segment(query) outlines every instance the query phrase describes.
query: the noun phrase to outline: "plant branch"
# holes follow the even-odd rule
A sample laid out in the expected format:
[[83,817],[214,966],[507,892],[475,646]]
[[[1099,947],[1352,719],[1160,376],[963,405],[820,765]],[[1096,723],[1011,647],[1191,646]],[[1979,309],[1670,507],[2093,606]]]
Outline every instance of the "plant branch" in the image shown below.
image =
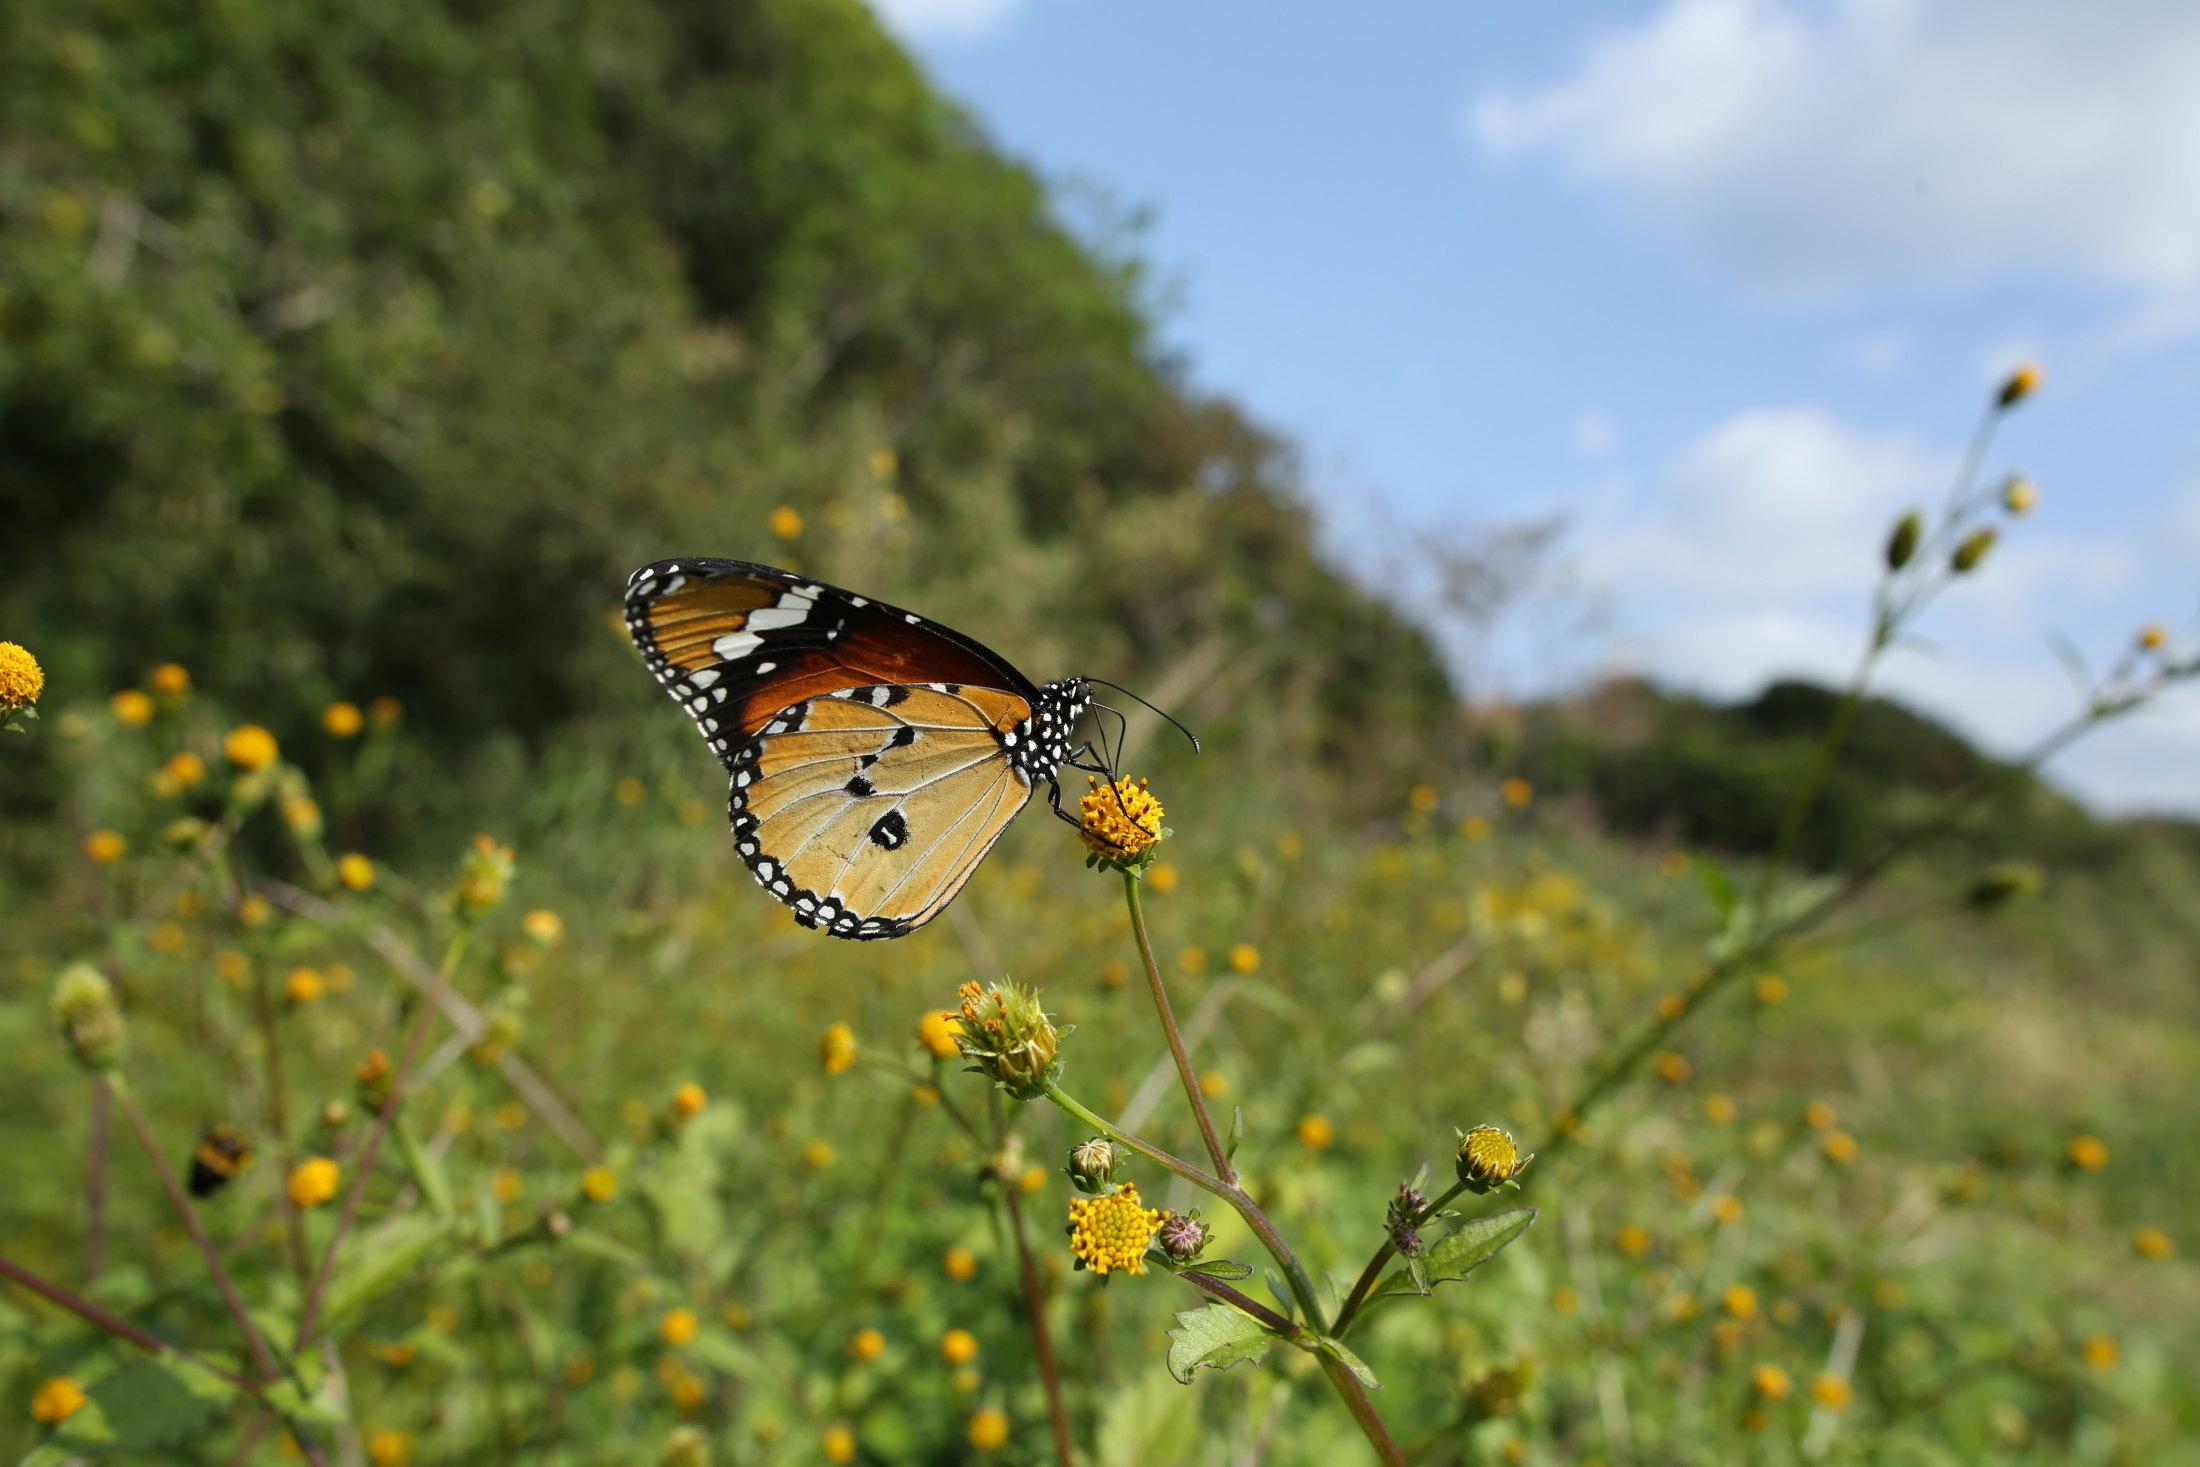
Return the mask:
[[1325,1351],[1315,1351],[1316,1358],[1381,1460],[1388,1467],[1405,1467],[1405,1459],[1390,1436],[1357,1377],[1340,1361]]
[[[1381,1276],[1384,1269],[1397,1250],[1387,1231],[1385,1240],[1363,1270],[1341,1309],[1333,1327],[1333,1333],[1341,1339]],[[1414,1214],[1410,1225],[1417,1226],[1435,1216],[1450,1202],[1467,1189],[1465,1182],[1459,1182]]]
[[246,1379],[160,1339],[116,1316],[97,1305],[1,1256],[0,1275],[75,1315],[97,1328],[154,1355],[176,1354],[187,1358],[242,1391],[256,1395],[259,1387]]
[[1226,1184],[1235,1185],[1237,1176],[1207,1110],[1204,1097],[1186,1051],[1156,962],[1140,896],[1140,877],[1133,872],[1122,873],[1133,928],[1151,992],[1180,1079],[1218,1177]]
[[1044,1302],[1040,1281],[1027,1243],[1015,1179],[1003,1177],[1000,1190],[1010,1221],[1010,1230],[1017,1249],[1022,1290],[1039,1370],[1045,1389],[1052,1432],[1061,1467],[1074,1467],[1070,1429],[1062,1397],[1061,1385],[1045,1319]]

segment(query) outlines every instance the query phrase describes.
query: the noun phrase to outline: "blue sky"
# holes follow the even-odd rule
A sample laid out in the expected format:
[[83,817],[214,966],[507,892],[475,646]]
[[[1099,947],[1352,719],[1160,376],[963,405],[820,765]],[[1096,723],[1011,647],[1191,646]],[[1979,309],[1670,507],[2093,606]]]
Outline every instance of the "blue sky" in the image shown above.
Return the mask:
[[[2038,359],[2047,386],[2007,422],[1990,469],[2025,471],[2043,496],[1980,575],[1936,607],[1882,684],[2003,750],[2016,749],[2069,711],[2075,695],[2047,642],[2060,633],[2105,662],[2149,619],[2200,629],[2200,5],[2174,0],[1581,0],[1556,8],[1457,0],[1350,6],[1281,0],[873,0],[887,22],[1005,149],[1041,170],[1155,215],[1142,247],[1167,289],[1166,331],[1199,384],[1231,394],[1301,444],[1332,546],[1372,578],[1417,584],[1423,546],[1550,514],[1567,517],[1549,589],[1460,655],[1476,695],[1532,695],[1622,669],[1729,695],[1786,672],[1837,678],[1852,664],[1879,539],[1904,506],[1937,503],[1985,394],[2015,362]],[[2200,698],[2185,696],[2066,755],[2054,773],[2107,807],[2200,810]]]

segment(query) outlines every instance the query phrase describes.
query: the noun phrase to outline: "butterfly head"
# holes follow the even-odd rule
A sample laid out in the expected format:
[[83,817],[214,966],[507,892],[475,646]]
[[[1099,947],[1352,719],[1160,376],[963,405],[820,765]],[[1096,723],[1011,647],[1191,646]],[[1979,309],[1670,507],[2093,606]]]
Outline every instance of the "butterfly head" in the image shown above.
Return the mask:
[[1092,700],[1086,678],[1071,678],[1047,683],[1024,726],[1011,735],[1011,756],[1033,783],[1052,779],[1057,771],[1074,753],[1073,730]]

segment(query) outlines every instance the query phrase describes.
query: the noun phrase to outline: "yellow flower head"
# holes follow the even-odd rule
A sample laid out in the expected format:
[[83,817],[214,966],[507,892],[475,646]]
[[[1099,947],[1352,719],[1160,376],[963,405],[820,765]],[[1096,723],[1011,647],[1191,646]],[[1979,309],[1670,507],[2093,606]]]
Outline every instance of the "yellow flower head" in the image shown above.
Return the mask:
[[1434,813],[1440,802],[1439,793],[1434,786],[1426,784],[1418,784],[1409,791],[1408,802],[1411,809],[1417,813],[1424,814]]
[[347,701],[338,701],[327,706],[322,713],[321,721],[325,732],[334,737],[347,739],[356,736],[364,726],[364,716],[356,705]]
[[693,1340],[699,1330],[699,1321],[693,1311],[683,1307],[675,1307],[665,1312],[659,1320],[659,1333],[665,1343],[675,1348],[681,1347]]
[[801,1156],[803,1163],[814,1170],[823,1170],[833,1165],[837,1159],[837,1154],[833,1146],[827,1141],[821,1138],[814,1138],[805,1144]]
[[1327,1149],[1334,1137],[1334,1125],[1325,1117],[1319,1114],[1309,1114],[1302,1117],[1297,1126],[1297,1136],[1302,1146],[1312,1150]]
[[1854,1160],[1858,1151],[1858,1144],[1849,1132],[1835,1128],[1826,1134],[1821,1143],[1821,1150],[1828,1158],[1838,1163],[1846,1164]]
[[406,1467],[410,1460],[410,1439],[400,1431],[388,1428],[380,1428],[367,1435],[364,1446],[368,1459],[376,1467]]
[[882,1331],[872,1327],[866,1327],[856,1332],[850,1339],[847,1346],[849,1354],[855,1359],[866,1362],[876,1360],[886,1351],[886,1341]]
[[362,1062],[355,1068],[355,1089],[360,1102],[370,1113],[379,1114],[387,1107],[391,1095],[394,1073],[388,1054],[379,1047],[370,1048]]
[[1767,1005],[1775,1005],[1784,1001],[1788,995],[1787,981],[1778,973],[1764,973],[1757,978],[1754,985],[1755,994],[1759,1001]]
[[1079,1266],[1104,1276],[1114,1268],[1138,1275],[1144,1272],[1143,1258],[1149,1244],[1168,1213],[1142,1206],[1134,1184],[1125,1182],[1110,1195],[1096,1198],[1076,1197],[1070,1201],[1071,1248]]
[[1727,1095],[1716,1093],[1706,1097],[1701,1105],[1706,1118],[1715,1124],[1724,1125],[1732,1122],[1736,1118],[1737,1108],[1734,1103]]
[[1238,973],[1248,975],[1258,970],[1260,963],[1260,952],[1252,943],[1239,942],[1231,948],[1228,955],[1228,963],[1232,970]]
[[[2159,651],[2165,647],[2170,639],[2167,627],[2159,622],[2151,622],[2142,627],[2137,638],[2139,647],[2144,651],[2153,652]],[[4,698],[0,698],[0,703],[4,703]]]
[[2141,1226],[2135,1230],[2132,1236],[2133,1246],[2141,1256],[2150,1260],[2160,1261],[2173,1257],[2176,1251],[2175,1243],[2164,1230],[2151,1226]]
[[66,1376],[56,1376],[46,1380],[38,1389],[32,1398],[31,1413],[34,1419],[45,1424],[57,1424],[67,1419],[88,1402],[88,1396],[74,1379]]
[[988,1406],[976,1412],[969,1421],[966,1432],[967,1439],[975,1450],[991,1451],[1005,1444],[1009,1433],[1009,1422],[1004,1412]]
[[514,871],[513,851],[509,846],[500,845],[486,834],[478,834],[463,859],[451,895],[452,904],[462,915],[475,916],[487,911],[501,901]]
[[1654,1067],[1661,1078],[1675,1085],[1684,1083],[1692,1076],[1692,1065],[1686,1057],[1676,1052],[1666,1051],[1658,1054],[1654,1061]]
[[2115,1340],[2105,1335],[2096,1334],[2088,1337],[2082,1342],[2081,1351],[2087,1365],[2098,1372],[2107,1372],[2116,1368],[2121,1359],[2120,1350]]
[[2082,1134],[2072,1138],[2067,1144],[2066,1154],[2071,1163],[2081,1169],[2089,1171],[2100,1171],[2108,1165],[2109,1153],[2105,1144],[2096,1137]]
[[353,852],[341,856],[337,863],[337,873],[340,881],[346,888],[357,891],[365,890],[371,887],[375,878],[375,868],[371,859],[359,853]]
[[1533,801],[1533,787],[1527,780],[1514,776],[1504,781],[1500,786],[1500,795],[1505,804],[1515,809],[1524,808]]
[[1848,1381],[1832,1374],[1821,1374],[1814,1381],[1812,1387],[1812,1398],[1821,1406],[1830,1411],[1839,1411],[1847,1408],[1853,1402],[1853,1391]]
[[1736,1283],[1728,1286],[1722,1296],[1722,1306],[1728,1314],[1738,1319],[1750,1319],[1758,1313],[1757,1297],[1753,1289],[1746,1284]]
[[2006,409],[2014,406],[2037,389],[2042,379],[2041,369],[2034,363],[2024,363],[2017,367],[2004,382],[1997,393],[1996,404],[1999,408]]
[[86,837],[83,846],[86,857],[96,864],[111,864],[121,858],[127,849],[127,842],[121,834],[111,829],[92,830]]
[[943,1358],[950,1364],[963,1365],[975,1360],[979,1352],[978,1342],[968,1330],[957,1328],[948,1330],[941,1339],[940,1350]]
[[857,1043],[849,1024],[837,1022],[830,1026],[820,1040],[819,1047],[820,1062],[827,1075],[839,1075],[854,1066],[857,1055]]
[[257,771],[275,763],[279,756],[279,747],[273,735],[263,727],[255,724],[244,724],[230,731],[223,740],[223,753],[231,764],[248,771]]
[[1495,1125],[1480,1125],[1464,1133],[1460,1138],[1456,1170],[1460,1181],[1473,1191],[1482,1194],[1511,1183],[1534,1158],[1532,1154],[1523,1157],[1510,1134]]
[[2037,505],[2039,496],[2036,486],[2029,480],[2020,475],[2012,475],[2004,484],[2000,497],[2004,508],[2013,516],[2021,517],[2027,514]]
[[1833,1106],[1823,1101],[1812,1101],[1806,1106],[1805,1117],[1807,1124],[1815,1130],[1828,1130],[1834,1127],[1837,1119],[1837,1114]]
[[1723,1224],[1731,1224],[1737,1222],[1743,1217],[1745,1209],[1740,1199],[1730,1194],[1723,1194],[1716,1199],[1712,1206],[1712,1213],[1715,1219]]
[[1787,1372],[1778,1365],[1767,1363],[1761,1363],[1753,1368],[1751,1375],[1751,1384],[1756,1393],[1768,1400],[1779,1400],[1785,1398],[1791,1390],[1791,1381]]
[[125,689],[112,695],[109,700],[110,708],[117,720],[128,727],[140,727],[149,722],[155,711],[152,699],[138,689]]
[[286,995],[293,1004],[303,1005],[313,1003],[322,997],[325,991],[324,980],[319,972],[309,967],[299,967],[292,970],[287,977],[285,987]]
[[172,697],[184,694],[190,690],[192,683],[188,670],[179,663],[169,662],[157,666],[152,672],[150,680],[155,692]]
[[964,1246],[957,1245],[949,1248],[943,1258],[943,1268],[950,1278],[958,1282],[967,1282],[976,1275],[978,1265],[974,1254]]
[[293,831],[308,839],[317,838],[323,830],[324,822],[320,806],[309,796],[295,793],[282,801],[281,812],[284,821]]
[[9,712],[35,703],[43,690],[44,674],[36,658],[24,647],[11,641],[0,641],[0,713]]
[[1105,788],[1088,776],[1089,792],[1080,799],[1080,831],[1089,850],[1102,860],[1119,864],[1134,861],[1164,836],[1161,824],[1164,812],[1143,778],[1134,785],[1128,776]]
[[826,1461],[838,1467],[855,1461],[858,1449],[857,1440],[851,1428],[844,1424],[836,1423],[827,1428],[821,1439],[821,1449]]
[[943,1058],[955,1056],[959,1051],[956,1041],[957,1015],[953,1010],[929,1010],[919,1022],[918,1037],[923,1047],[932,1054]]
[[691,1119],[707,1106],[708,1096],[702,1086],[693,1082],[685,1082],[676,1088],[671,1103],[673,1114],[681,1120]]
[[1060,1073],[1059,1031],[1040,1006],[1037,993],[1008,982],[982,989],[975,983],[965,983],[957,992],[961,1000],[956,1041],[962,1055],[1017,1100],[1031,1100],[1043,1094]]
[[791,506],[783,505],[774,509],[767,520],[772,533],[781,540],[793,540],[801,534],[804,523],[802,514]]
[[321,1157],[311,1157],[295,1166],[288,1180],[287,1189],[292,1202],[301,1209],[311,1209],[325,1204],[336,1196],[341,1178],[340,1168],[334,1160]]
[[1629,1257],[1641,1257],[1649,1251],[1653,1244],[1653,1239],[1648,1230],[1639,1224],[1630,1223],[1620,1227],[1615,1240],[1619,1249]]
[[542,948],[552,948],[561,944],[565,936],[565,927],[561,917],[554,911],[547,909],[534,909],[523,915],[520,925],[522,933],[531,941]]
[[180,751],[168,757],[154,780],[155,791],[165,797],[171,797],[195,786],[205,778],[206,766],[198,754],[188,751]]
[[584,1171],[581,1181],[581,1190],[587,1201],[599,1203],[607,1202],[616,1197],[619,1187],[617,1175],[608,1167],[598,1165]]

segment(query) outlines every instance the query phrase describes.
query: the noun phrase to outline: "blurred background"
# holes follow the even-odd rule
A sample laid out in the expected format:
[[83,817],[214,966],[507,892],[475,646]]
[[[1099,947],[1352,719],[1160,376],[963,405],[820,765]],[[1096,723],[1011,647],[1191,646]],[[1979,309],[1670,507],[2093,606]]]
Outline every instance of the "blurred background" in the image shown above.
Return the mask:
[[[2040,503],[1895,655],[1798,847],[1804,875],[1850,870],[1956,783],[1987,775],[2080,704],[2062,648],[2101,669],[2157,619],[2190,643],[2200,561],[2200,13],[2162,2],[1603,0],[1551,10],[1026,0],[512,0],[463,5],[17,0],[0,11],[0,630],[44,665],[43,719],[0,749],[0,925],[0,1251],[205,1335],[222,1319],[144,1174],[116,1180],[113,1265],[83,1267],[89,1102],[46,1013],[56,972],[96,960],[131,1013],[134,1082],[179,1159],[203,1125],[233,1119],[282,1162],[359,1140],[320,1111],[406,997],[351,926],[245,904],[278,879],[439,952],[450,867],[478,831],[518,852],[510,910],[458,985],[505,1025],[490,1052],[458,1048],[408,1113],[507,1230],[573,1199],[584,1160],[640,1177],[602,1227],[630,1253],[480,1288],[482,1238],[453,1236],[390,1275],[349,1324],[349,1451],[388,1461],[609,1460],[688,1423],[727,1461],[850,1460],[958,1460],[981,1408],[1014,1423],[1004,1461],[1045,1454],[994,1195],[946,1131],[904,1145],[915,1020],[971,975],[1036,981],[1070,1018],[1094,1105],[1127,1105],[1158,1050],[1124,980],[1122,919],[1048,819],[1021,821],[948,920],[902,943],[840,946],[792,929],[726,851],[719,768],[638,666],[617,611],[632,566],[694,553],[779,563],[916,609],[991,644],[1033,677],[1111,676],[1184,717],[1208,753],[1133,733],[1178,834],[1155,922],[1268,1191],[1323,1270],[1355,1272],[1395,1183],[1476,1120],[1504,1120],[1532,1150],[1583,1083],[1695,972],[1720,921],[1711,870],[1765,854],[1859,650],[1887,526],[1942,501],[1981,408],[2019,362],[2046,366],[1984,467],[2035,481]],[[2180,694],[2093,738],[1897,869],[1856,935],[1768,969],[1685,1034],[1542,1183],[1542,1225],[1469,1285],[1370,1337],[1404,1436],[1433,1461],[2195,1461],[2193,1175],[2179,1123],[2200,1099],[2200,705]],[[1072,1372],[1078,1434],[1097,1461],[1349,1461],[1341,1414],[1278,1366],[1176,1387],[1153,1359],[1180,1285],[1099,1294],[1051,1270],[1057,1321],[1106,1343]],[[0,1445],[36,1439],[17,1401],[58,1371],[97,1377],[99,1343],[0,1293]],[[241,1272],[285,1308],[284,1167],[268,1162],[219,1199]],[[243,721],[270,729],[311,825],[236,799],[223,735]],[[2045,873],[2038,900],[1992,917],[1957,907],[1981,869],[2014,859]],[[580,1147],[506,1087],[519,1052],[590,1128]],[[669,1372],[652,1319],[688,1300],[712,1350]],[[826,1075],[807,1056],[833,1021],[892,1066]],[[255,987],[335,965],[345,986],[256,1017]],[[931,1368],[950,1323],[983,1341],[982,1381]],[[672,1078],[708,1088],[712,1129],[665,1129]],[[208,1430],[184,1460],[231,1461],[244,1418]],[[178,819],[237,822],[217,855],[175,837]],[[875,1326],[903,1356],[844,1348]]]

